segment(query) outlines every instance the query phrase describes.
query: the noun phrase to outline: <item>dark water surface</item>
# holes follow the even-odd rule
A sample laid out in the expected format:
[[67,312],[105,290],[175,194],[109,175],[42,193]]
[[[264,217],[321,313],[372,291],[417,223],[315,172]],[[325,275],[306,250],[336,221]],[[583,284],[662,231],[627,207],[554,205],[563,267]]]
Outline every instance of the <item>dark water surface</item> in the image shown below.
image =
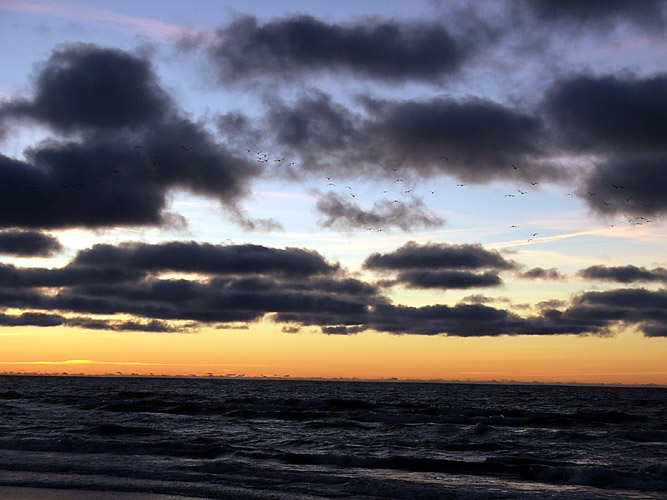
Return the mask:
[[460,384],[181,378],[0,376],[0,485],[178,494],[206,498],[243,499],[519,499],[667,499],[667,388]]

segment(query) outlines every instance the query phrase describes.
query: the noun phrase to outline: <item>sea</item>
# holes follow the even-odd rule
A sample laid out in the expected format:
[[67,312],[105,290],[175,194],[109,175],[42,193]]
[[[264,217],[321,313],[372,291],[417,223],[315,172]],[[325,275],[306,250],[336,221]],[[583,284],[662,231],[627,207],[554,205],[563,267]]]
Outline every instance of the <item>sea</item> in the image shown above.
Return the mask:
[[341,381],[229,378],[22,376],[4,375],[0,377],[0,486],[149,493],[212,499],[354,499],[365,500],[412,499],[667,499],[667,388],[569,385]]

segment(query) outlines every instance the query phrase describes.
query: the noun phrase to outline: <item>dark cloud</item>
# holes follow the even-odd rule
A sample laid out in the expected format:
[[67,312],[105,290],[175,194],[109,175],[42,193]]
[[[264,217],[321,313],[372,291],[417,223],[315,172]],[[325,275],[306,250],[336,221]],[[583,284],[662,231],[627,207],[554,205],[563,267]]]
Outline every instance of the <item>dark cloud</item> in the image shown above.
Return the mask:
[[499,286],[502,282],[499,276],[494,272],[476,273],[461,271],[450,271],[416,270],[418,271],[400,272],[395,282],[414,288],[462,289]]
[[[134,244],[115,247],[100,245],[81,252],[62,269],[19,268],[4,264],[0,269],[0,307],[30,311],[20,315],[0,314],[0,322],[5,325],[65,326],[114,331],[144,331],[163,332],[190,331],[204,325],[238,327],[263,318],[271,319],[296,330],[315,325],[327,334],[352,334],[368,330],[405,334],[465,336],[585,334],[607,335],[617,323],[636,327],[649,336],[661,336],[667,327],[667,296],[665,290],[655,292],[639,289],[584,293],[575,297],[569,305],[560,302],[542,303],[536,316],[522,317],[506,310],[483,305],[484,299],[452,306],[441,304],[419,307],[392,304],[377,286],[351,277],[312,251],[297,249],[282,250],[245,245],[227,247],[188,243],[170,243],[160,245]],[[418,245],[411,243],[393,253],[369,259],[371,269],[395,269],[400,271],[398,279],[409,286],[447,288],[477,286],[498,284],[493,272],[476,273],[452,268],[460,257],[469,269],[514,269],[517,265],[476,245]],[[198,273],[189,280],[160,277],[160,272]],[[119,319],[118,315],[132,315],[135,319]]]
[[624,283],[643,282],[654,282],[667,283],[667,269],[660,267],[651,270],[643,267],[638,267],[633,265],[619,266],[609,266],[596,265],[579,271],[579,276],[587,279],[609,281]]
[[68,287],[88,283],[95,283],[114,284],[127,281],[135,281],[144,277],[145,271],[111,265],[105,266],[83,266],[75,264],[70,264],[62,268],[21,268],[8,264],[0,264],[0,287],[13,288]]
[[11,315],[0,313],[0,325],[5,326],[35,326],[46,327],[59,326],[65,323],[65,319],[63,316],[56,314],[52,314],[29,312],[25,312],[17,315]]
[[610,216],[618,214],[624,214],[637,217],[626,222],[633,224],[643,224],[652,222],[654,217],[658,217],[667,212],[667,196],[664,187],[667,183],[667,149],[663,152],[623,156],[604,162],[598,163],[593,169],[579,192],[579,196],[583,197],[594,212]]
[[39,67],[35,83],[35,94],[32,101],[19,101],[9,104],[9,108],[15,115],[30,117],[60,130],[85,129],[91,127],[113,130],[119,127],[140,127],[152,122],[160,121],[171,108],[170,99],[160,87],[149,62],[120,50],[107,48],[103,49],[91,44],[77,44],[54,50],[48,61]]
[[563,79],[557,82],[547,94],[543,108],[554,129],[555,139],[561,149],[569,152],[597,156],[595,163],[578,194],[598,213],[611,215],[621,213],[647,216],[667,211],[667,199],[663,187],[667,181],[667,147],[664,139],[667,135],[667,75],[661,74],[645,78],[626,74],[601,76],[583,75]]
[[463,270],[468,269],[486,269],[507,270],[516,268],[517,264],[507,260],[498,252],[494,250],[487,250],[478,244],[469,244],[455,245],[432,243],[421,245],[411,241],[407,243],[395,251],[387,254],[373,253],[363,263],[364,268],[378,270],[395,270],[428,269],[432,270],[455,269]]
[[[276,99],[269,104],[262,125],[249,127],[251,131],[264,130],[263,138],[279,151],[288,151],[300,160],[298,169],[303,173],[335,172],[339,175],[395,180],[396,176],[390,168],[400,168],[401,174],[417,173],[420,178],[445,174],[471,182],[486,183],[494,179],[523,179],[557,178],[561,175],[560,168],[535,160],[545,153],[547,142],[546,131],[539,116],[480,98],[453,99],[441,97],[424,100],[389,101],[364,96],[358,97],[359,109],[354,112],[320,92],[311,93],[289,104]],[[239,141],[238,132],[226,124],[220,128],[231,140]],[[256,139],[256,132],[249,133],[246,143]]]
[[537,279],[546,280],[561,280],[565,278],[558,270],[554,268],[546,269],[540,267],[536,267],[524,272],[519,274],[519,278],[520,277],[524,279],[529,279],[533,280]]
[[575,297],[571,306],[563,313],[566,318],[607,326],[615,322],[621,322],[637,326],[646,336],[662,336],[661,332],[667,331],[667,290],[650,291],[643,289],[620,289],[603,292],[586,292]]
[[284,147],[312,157],[316,155],[320,155],[324,152],[329,153],[346,149],[358,133],[358,118],[349,110],[343,106],[333,102],[330,96],[321,92],[315,92],[298,99],[291,105],[278,101],[272,101],[269,105],[268,113],[266,118],[267,126],[275,132],[277,142]]
[[40,232],[32,231],[2,231],[0,234],[0,254],[5,254],[19,256],[33,256],[44,257],[53,255],[63,250],[62,246],[57,238]]
[[457,72],[472,52],[473,41],[456,40],[441,24],[422,22],[402,22],[392,20],[343,24],[329,24],[309,16],[301,15],[288,18],[272,20],[260,26],[254,17],[244,17],[217,31],[215,41],[209,46],[208,54],[222,82],[245,80],[261,77],[293,79],[298,74],[326,71],[351,73],[384,80],[399,82],[408,80],[439,81],[445,75]]
[[148,61],[125,52],[88,45],[72,45],[58,50],[40,67],[37,75],[35,97],[31,100],[6,101],[2,106],[2,117],[30,118],[64,133],[75,133],[73,139],[45,141],[25,151],[25,161],[0,156],[0,226],[37,228],[96,227],[119,225],[172,225],[175,219],[166,212],[169,190],[180,189],[217,199],[235,220],[253,223],[242,216],[238,203],[248,193],[248,183],[260,173],[259,166],[232,154],[201,125],[181,116],[159,85]]
[[66,326],[96,330],[119,331],[131,331],[159,333],[181,332],[188,329],[188,325],[184,326],[173,326],[166,322],[154,320],[148,322],[126,321],[113,321],[82,317],[77,318],[67,318],[65,322]]
[[[165,331],[188,330],[194,327],[192,323],[165,323],[171,321],[206,323],[244,323],[257,320],[268,314],[288,314],[338,317],[363,316],[369,304],[385,302],[375,286],[346,276],[336,264],[331,264],[314,251],[293,248],[277,249],[253,245],[224,246],[186,242],[155,244],[98,245],[78,253],[70,263],[60,269],[21,268],[7,265],[0,266],[0,308],[7,307],[107,316],[129,314],[139,318],[133,323],[122,323],[114,319],[90,317],[68,319],[67,325],[106,330]],[[190,279],[168,279],[158,277],[163,272],[197,273]]]
[[563,321],[559,314],[545,314],[541,317],[523,318],[504,310],[476,304],[459,304],[455,306],[438,305],[419,307],[385,305],[374,307],[374,313],[366,326],[376,330],[402,334],[440,335],[472,337],[483,336],[514,335],[548,335],[593,333],[600,328],[597,324],[591,325],[584,322]]
[[[616,76],[612,75],[602,76],[582,75],[563,79],[555,83],[547,95],[544,106],[568,148],[583,150],[616,150],[624,153],[651,150],[666,150],[664,137],[667,133],[667,74],[661,74],[648,78],[640,78],[630,75]],[[627,1],[628,6],[635,3]]]
[[370,210],[364,210],[356,203],[347,200],[335,193],[328,193],[319,199],[316,205],[317,211],[327,217],[317,223],[322,227],[332,227],[342,229],[354,229],[375,230],[397,228],[407,232],[423,228],[430,229],[441,227],[444,223],[444,219],[427,208],[421,199],[413,198],[406,201],[396,202],[385,200],[375,202]]
[[471,295],[464,297],[461,301],[461,303],[465,303],[477,305],[482,305],[490,303],[499,302],[509,302],[509,299],[505,298],[491,297],[479,294]]
[[517,268],[517,264],[507,260],[495,250],[486,250],[480,245],[455,245],[431,243],[420,245],[414,242],[409,242],[396,250],[387,254],[373,253],[363,263],[363,268],[378,271],[400,271],[395,279],[382,282],[382,286],[393,286],[399,284],[412,288],[462,289],[484,287],[494,287],[503,284],[498,271]]
[[665,16],[665,0],[646,0],[637,2],[624,0],[523,0],[521,3],[523,7],[529,9],[542,22],[559,22],[567,25],[609,27],[615,23],[624,22],[631,22],[643,28],[658,30],[664,29],[666,23]]
[[364,131],[372,140],[377,149],[387,150],[387,156],[399,159],[409,158],[410,163],[418,162],[425,171],[454,174],[461,179],[485,183],[494,178],[502,178],[513,174],[512,164],[521,165],[523,175],[530,169],[535,177],[540,177],[542,173],[525,164],[523,160],[540,152],[541,126],[538,118],[484,99],[474,98],[460,101],[442,98],[434,98],[426,101],[366,101],[366,106],[372,118],[364,125]]
[[312,250],[295,248],[277,249],[254,244],[236,245],[216,245],[205,243],[175,241],[152,245],[140,243],[128,243],[118,246],[99,244],[79,252],[73,261],[73,265],[80,265],[100,267],[119,267],[154,272],[174,271],[192,273],[215,274],[281,274],[293,276],[306,276],[320,274],[330,274],[338,270],[338,265],[329,263],[318,253]]

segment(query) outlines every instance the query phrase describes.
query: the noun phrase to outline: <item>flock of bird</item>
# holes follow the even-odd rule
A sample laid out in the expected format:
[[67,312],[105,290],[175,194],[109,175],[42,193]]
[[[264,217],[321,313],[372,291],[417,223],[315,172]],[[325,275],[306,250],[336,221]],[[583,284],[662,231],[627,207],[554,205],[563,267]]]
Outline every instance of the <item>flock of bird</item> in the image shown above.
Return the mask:
[[[286,161],[286,157],[272,159],[271,154],[263,151],[256,151],[253,153],[253,149],[246,149],[246,152],[254,154],[256,161],[261,163],[278,162],[282,162]],[[626,223],[634,225],[641,225],[652,221],[645,217],[636,217],[636,218],[624,220],[610,226],[615,227],[616,225]],[[515,198],[527,195],[530,192],[517,186],[516,193],[510,193],[504,194],[504,198]],[[333,191],[337,186],[333,176],[326,176],[326,187]],[[405,178],[399,176],[398,168],[392,167],[390,172],[397,176],[393,182],[395,184],[405,182]],[[357,197],[350,185],[344,185],[343,189],[349,190],[348,195],[353,199]],[[399,204],[404,202],[399,197],[391,200],[391,204]],[[626,186],[618,184],[610,184],[615,189],[626,189]],[[531,233],[527,240],[529,242],[534,240],[538,233]],[[402,189],[404,195],[410,195],[414,189]],[[521,168],[514,164],[510,164],[513,171],[519,171]],[[449,158],[443,155],[438,158],[442,161],[449,162]],[[383,189],[380,194],[387,195],[390,193],[390,189]],[[455,186],[461,188],[467,187],[467,183],[459,183]],[[531,186],[536,186],[540,183],[536,181],[530,181]],[[380,232],[384,229],[376,229],[368,227],[368,231],[375,230]],[[612,205],[612,202],[601,201],[606,206]],[[513,224],[509,227],[513,229],[518,228],[517,224]],[[437,191],[429,190],[430,195],[435,195]],[[629,203],[632,198],[624,197],[625,201]],[[566,196],[573,197],[576,195],[567,192]],[[596,193],[588,192],[589,196],[596,196]],[[392,188],[391,193],[396,194],[397,190]],[[290,166],[296,165],[296,163],[291,161]],[[651,208],[650,204],[645,206]]]
[[[288,162],[286,157],[272,158],[271,153],[246,148],[246,153],[253,154],[257,162],[266,164],[270,162],[287,165],[292,167],[297,163],[293,161]],[[611,228],[621,224],[641,225],[653,222],[646,217],[641,216],[624,220],[610,225]],[[28,186],[22,186],[17,183],[13,183],[0,186],[6,188],[39,189],[43,187],[38,185]],[[71,184],[60,184],[60,188],[84,188],[88,186],[84,183],[75,183]],[[326,176],[327,183],[326,187],[332,189],[336,187],[333,176]],[[348,190],[349,196],[354,199],[358,196],[350,185],[345,185],[344,189]],[[619,184],[610,184],[614,190],[625,190],[626,186]],[[180,144],[180,149],[186,154],[194,148]],[[518,196],[526,196],[529,192],[517,187]],[[151,156],[152,166],[158,166],[158,156]],[[121,174],[121,169],[112,168],[110,173],[117,175]],[[405,179],[397,176],[393,183],[404,183]],[[410,195],[414,189],[403,189],[403,195]],[[395,205],[402,203],[401,199],[395,198],[390,202]],[[392,167],[391,171],[395,176],[399,175],[398,168]],[[517,198],[516,194],[508,193],[503,196],[509,198]],[[531,242],[538,233],[532,233],[527,241]],[[135,150],[141,155],[142,146],[136,145]],[[382,189],[381,194],[385,195],[389,194],[390,189]],[[449,162],[449,158],[443,154],[439,159]],[[606,206],[610,206],[612,202],[602,200],[601,203]],[[513,171],[520,170],[515,164],[510,164]],[[624,195],[623,199],[628,203],[633,199]],[[460,182],[456,187],[462,188],[468,185]],[[588,191],[589,197],[597,196],[595,192]],[[537,181],[530,181],[531,186],[539,185]],[[517,224],[511,224],[510,229],[518,228]],[[429,190],[430,195],[435,195],[437,191]],[[652,204],[645,204],[645,208],[652,208]],[[98,179],[94,179],[96,185],[102,182]],[[565,196],[574,197],[573,193],[567,193]],[[374,228],[367,228],[367,230],[374,230]],[[377,232],[382,232],[381,227]]]

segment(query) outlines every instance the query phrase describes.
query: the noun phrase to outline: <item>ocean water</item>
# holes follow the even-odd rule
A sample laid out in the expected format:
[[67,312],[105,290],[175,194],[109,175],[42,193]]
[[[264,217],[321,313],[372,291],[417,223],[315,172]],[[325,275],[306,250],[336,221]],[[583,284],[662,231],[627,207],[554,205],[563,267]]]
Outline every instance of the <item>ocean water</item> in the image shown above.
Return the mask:
[[667,498],[667,389],[659,388],[280,380],[198,378],[0,376],[0,485],[139,492],[221,499],[650,499]]

